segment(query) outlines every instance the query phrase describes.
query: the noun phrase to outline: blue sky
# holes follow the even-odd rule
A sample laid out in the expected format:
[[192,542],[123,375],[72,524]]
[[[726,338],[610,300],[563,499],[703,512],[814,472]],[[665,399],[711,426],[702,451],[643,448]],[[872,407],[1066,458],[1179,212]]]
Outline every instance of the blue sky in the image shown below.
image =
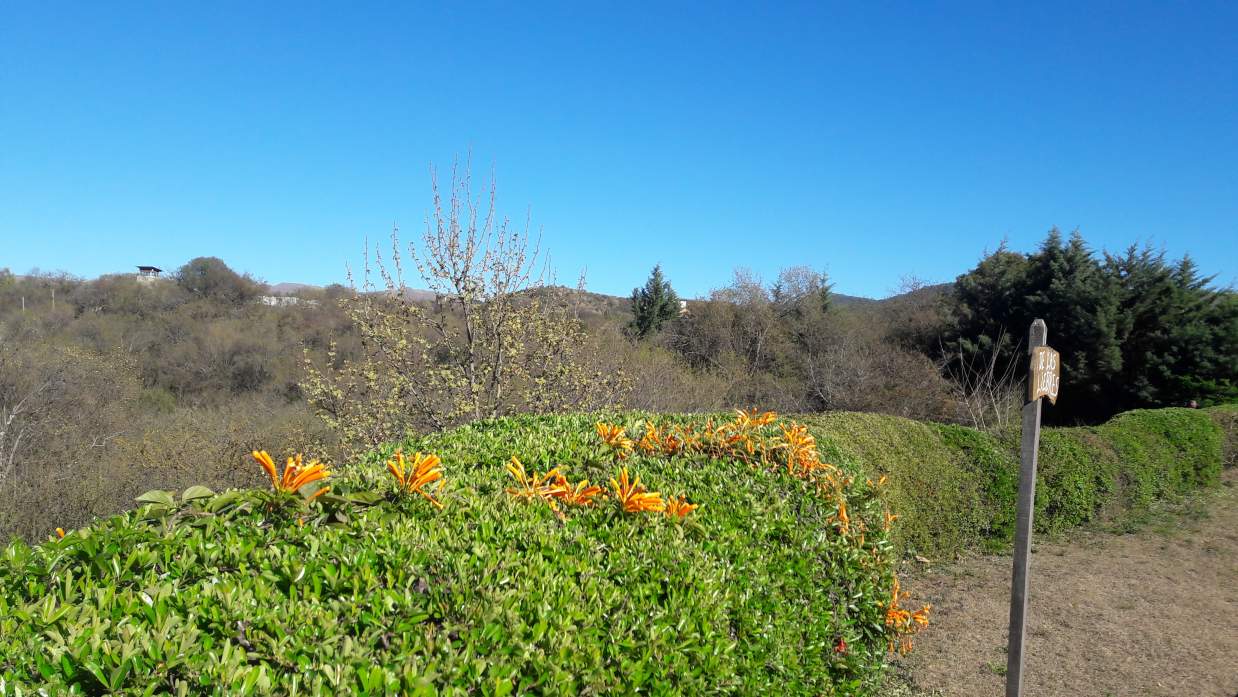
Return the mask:
[[519,219],[530,209],[563,283],[587,268],[590,289],[625,295],[659,261],[681,294],[697,296],[726,283],[738,264],[771,278],[783,266],[806,264],[829,272],[839,292],[883,297],[908,273],[933,281],[951,280],[1006,237],[1014,249],[1033,249],[1051,225],[1080,231],[1098,249],[1150,241],[1176,257],[1188,251],[1223,284],[1234,283],[1238,254],[1238,3],[828,4],[441,3],[429,8],[406,3],[30,3],[0,6],[0,267],[56,269],[87,277],[149,263],[173,268],[194,256],[212,255],[268,281],[341,282],[346,263],[358,264],[365,239],[383,240],[396,220],[410,239],[420,231],[429,202],[429,164],[447,169],[455,155],[472,152],[475,176],[497,171],[500,208]]

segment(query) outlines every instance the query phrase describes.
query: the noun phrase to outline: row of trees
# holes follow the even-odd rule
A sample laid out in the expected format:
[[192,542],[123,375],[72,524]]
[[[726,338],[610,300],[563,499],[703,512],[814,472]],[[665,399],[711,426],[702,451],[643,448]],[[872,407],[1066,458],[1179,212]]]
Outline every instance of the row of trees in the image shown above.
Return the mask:
[[348,292],[341,287],[304,292],[306,302],[280,310],[255,302],[266,286],[245,275],[238,274],[217,258],[201,257],[184,264],[171,278],[152,283],[140,281],[132,274],[116,274],[85,281],[61,275],[33,274],[19,277],[0,270],[0,324],[13,339],[60,341],[105,354],[114,352],[132,358],[148,398],[190,406],[214,406],[241,395],[269,395],[299,401],[300,356],[303,346],[321,355],[334,337],[340,351],[352,356],[357,350],[350,321],[336,301]]
[[727,400],[799,410],[860,409],[967,422],[981,426],[1003,426],[1019,403],[1026,358],[1025,333],[1033,318],[1046,318],[1051,328],[1050,343],[1063,355],[1063,400],[1047,417],[1061,423],[1095,422],[1132,408],[1215,403],[1238,400],[1238,296],[1230,289],[1215,288],[1189,257],[1170,262],[1162,251],[1132,246],[1120,254],[1095,254],[1077,232],[1066,238],[1054,228],[1034,254],[1017,253],[1003,245],[938,293],[915,292],[871,307],[832,309],[826,276],[803,267],[784,270],[768,288],[748,272],[738,272],[730,285],[695,303],[684,317],[668,310],[677,297],[657,266],[645,286],[632,292],[630,335],[667,346],[697,371],[723,374],[731,386]]
[[155,486],[175,489],[199,483],[218,488],[258,483],[245,454],[255,448],[286,452],[301,449],[320,454],[333,452],[335,438],[305,406],[299,390],[301,348],[324,353],[329,337],[339,335],[341,352],[355,352],[349,320],[323,292],[316,303],[274,309],[254,301],[263,286],[210,257],[192,260],[166,280],[148,284],[126,273],[85,281],[62,274],[31,273],[20,277],[0,270],[0,541],[12,535],[39,540],[57,526],[70,528],[130,506],[134,496]]
[[[685,312],[663,322],[659,333],[645,333],[646,341],[667,350],[697,375],[719,376],[726,388],[719,401],[729,405],[755,405],[787,411],[817,411],[831,409],[882,411],[915,418],[954,419],[949,386],[930,359],[905,345],[888,328],[904,306],[834,307],[827,275],[807,267],[790,267],[768,284],[748,270],[738,270],[729,285],[713,291],[707,299],[692,302]],[[648,304],[640,303],[644,296],[633,294],[633,328],[650,324],[640,320]],[[667,286],[663,296],[673,293],[656,268],[642,292],[658,281]]]
[[1049,343],[1062,353],[1062,391],[1068,397],[1048,412],[1058,421],[1096,421],[1131,408],[1184,405],[1191,401],[1204,405],[1238,399],[1238,298],[1232,290],[1212,287],[1212,278],[1202,277],[1190,257],[1170,262],[1162,251],[1132,246],[1120,254],[1093,254],[1077,231],[1066,239],[1054,228],[1036,252],[1025,255],[1002,246],[957,280],[945,310],[946,325],[940,339],[948,370],[965,371],[968,364],[996,363],[998,374],[1017,374],[1011,367],[1024,361],[1026,329],[1034,318],[1044,318],[1050,326]]
[[[272,308],[254,301],[265,287],[214,258],[195,258],[164,283],[140,283],[129,274],[84,282],[61,275],[0,276],[0,534],[45,535],[48,520],[69,525],[125,505],[136,487],[171,486],[209,471],[208,484],[242,483],[254,473],[241,459],[251,447],[304,451],[338,463],[403,434],[513,414],[628,407],[658,411],[706,411],[752,406],[789,412],[839,409],[880,412],[1001,429],[1019,405],[1027,326],[1034,317],[1045,317],[1063,360],[1064,399],[1047,416],[1060,422],[1095,421],[1129,408],[1233,400],[1238,379],[1238,303],[1232,290],[1214,288],[1189,259],[1173,261],[1148,248],[1097,256],[1080,238],[1052,231],[1038,250],[1027,255],[1001,247],[947,287],[913,283],[896,299],[858,304],[833,296],[827,275],[807,267],[784,269],[771,283],[740,270],[728,285],[684,307],[659,266],[628,301],[548,285],[535,236],[497,215],[493,189],[475,199],[466,171],[453,179],[445,202],[435,187],[435,205],[419,243],[404,247],[393,233],[390,253],[375,254],[359,289],[331,288],[313,294],[314,303]],[[415,266],[423,292],[409,291],[404,264]],[[53,484],[74,471],[75,495]],[[80,486],[82,472],[92,472],[94,486]]]

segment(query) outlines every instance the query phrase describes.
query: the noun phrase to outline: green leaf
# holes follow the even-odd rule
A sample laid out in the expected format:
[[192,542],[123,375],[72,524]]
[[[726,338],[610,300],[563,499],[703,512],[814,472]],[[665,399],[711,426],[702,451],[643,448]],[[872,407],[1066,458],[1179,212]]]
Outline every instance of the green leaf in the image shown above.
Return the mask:
[[83,667],[94,677],[98,680],[99,684],[105,688],[109,686],[105,672],[98,664],[93,661],[83,661]]
[[151,490],[140,495],[134,500],[140,503],[147,503],[162,504],[168,506],[175,506],[175,500],[171,492],[162,490]]
[[206,486],[198,485],[187,488],[181,495],[181,500],[184,502],[211,497],[215,495],[215,492]]
[[206,504],[205,509],[210,512],[217,513],[228,509],[242,499],[244,492],[235,490],[231,490],[217,495]]
[[363,505],[373,505],[380,502],[383,498],[380,494],[370,491],[362,491],[344,494],[342,498],[348,502]]

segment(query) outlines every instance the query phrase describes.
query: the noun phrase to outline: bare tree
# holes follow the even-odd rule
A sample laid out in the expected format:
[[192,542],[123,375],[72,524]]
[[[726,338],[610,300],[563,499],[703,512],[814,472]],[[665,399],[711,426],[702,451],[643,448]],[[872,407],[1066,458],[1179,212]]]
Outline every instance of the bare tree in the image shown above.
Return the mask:
[[21,395],[0,395],[0,492],[4,491],[16,471],[19,453],[29,432],[29,414],[33,401],[52,384],[50,378],[42,381],[32,389]]
[[[308,360],[304,389],[311,402],[351,450],[365,449],[414,428],[443,428],[466,421],[525,411],[545,412],[587,408],[619,399],[625,386],[621,376],[587,371],[582,353],[586,341],[583,326],[571,317],[567,304],[545,301],[548,266],[540,248],[540,237],[531,236],[528,216],[521,226],[496,213],[496,187],[492,179],[484,197],[474,198],[467,161],[463,168],[454,167],[446,201],[432,170],[433,207],[419,244],[402,247],[397,227],[392,229],[390,255],[385,261],[377,248],[372,265],[367,256],[361,293],[343,301],[362,338],[362,357],[356,361],[319,366]],[[421,302],[404,281],[404,256],[411,258],[430,297]],[[374,274],[381,279],[386,292],[375,292]]]

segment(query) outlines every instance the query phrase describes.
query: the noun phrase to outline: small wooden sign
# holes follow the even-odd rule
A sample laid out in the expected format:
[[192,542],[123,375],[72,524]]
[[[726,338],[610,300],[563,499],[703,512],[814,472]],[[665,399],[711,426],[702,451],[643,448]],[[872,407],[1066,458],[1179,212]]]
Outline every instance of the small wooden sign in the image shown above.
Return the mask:
[[1060,357],[1057,351],[1046,346],[1032,347],[1031,363],[1029,373],[1029,401],[1034,401],[1042,397],[1048,397],[1051,404],[1056,404],[1060,382]]
[[1060,379],[1060,355],[1047,346],[1047,326],[1043,320],[1036,318],[1029,329],[1028,342],[1030,358],[1028,377],[1028,398],[1022,409],[1022,424],[1019,484],[1016,505],[1016,523],[1011,588],[1010,618],[1008,637],[1006,684],[1006,697],[1023,697],[1022,691],[1028,602],[1031,540],[1032,536],[1037,462],[1041,425],[1042,397],[1047,397],[1054,404],[1058,395]]

